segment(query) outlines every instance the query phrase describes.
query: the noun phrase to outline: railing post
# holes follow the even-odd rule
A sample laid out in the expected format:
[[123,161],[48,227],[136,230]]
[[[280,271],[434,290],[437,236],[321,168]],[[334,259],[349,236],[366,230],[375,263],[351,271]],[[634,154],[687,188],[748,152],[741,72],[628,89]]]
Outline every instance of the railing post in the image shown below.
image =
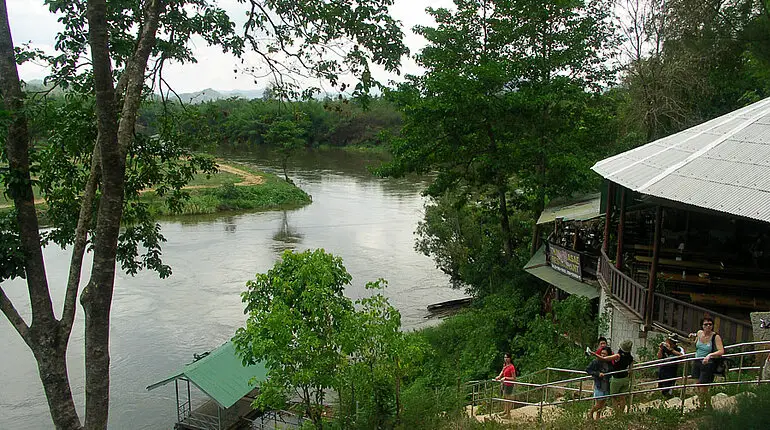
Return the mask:
[[539,421],[542,422],[543,420],[543,407],[547,399],[548,385],[550,382],[550,369],[546,369],[546,385],[543,387],[542,392],[542,397],[539,408]]
[[684,405],[686,397],[687,375],[688,375],[687,371],[688,365],[690,362],[689,360],[684,362],[683,371],[683,379],[681,393],[681,398],[680,413],[684,415]]
[[[742,370],[744,362],[744,357],[745,356],[741,355],[739,366],[738,375],[738,381],[740,382],[742,379]],[[761,374],[761,370],[760,368],[760,372]]]
[[633,385],[634,383],[634,372],[630,366],[629,371],[629,389],[631,393],[629,396],[628,409],[628,413],[631,413],[632,411],[633,402],[634,398],[634,393],[633,395],[634,389]]
[[581,400],[582,398],[582,397],[583,379],[580,379],[579,384],[578,399]]

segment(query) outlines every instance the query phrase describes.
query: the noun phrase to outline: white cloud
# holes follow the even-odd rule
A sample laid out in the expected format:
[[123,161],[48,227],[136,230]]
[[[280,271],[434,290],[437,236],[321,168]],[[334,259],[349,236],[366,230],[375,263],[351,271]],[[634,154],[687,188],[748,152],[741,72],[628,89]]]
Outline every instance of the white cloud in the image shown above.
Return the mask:
[[[218,47],[207,47],[202,40],[198,39],[193,46],[198,63],[185,65],[169,64],[164,69],[164,78],[173,85],[176,91],[187,92],[211,88],[222,90],[238,89],[245,90],[266,87],[267,81],[254,83],[253,78],[232,71],[240,65],[240,61],[231,55],[222,53]],[[31,42],[34,47],[53,53],[56,33],[62,28],[55,15],[51,14],[41,0],[6,0],[15,44]],[[390,13],[404,24],[405,42],[413,54],[419,51],[425,44],[424,39],[411,32],[411,28],[416,25],[432,25],[433,21],[425,11],[425,7],[452,7],[452,0],[395,0]],[[245,19],[245,7],[234,0],[223,0],[218,2],[240,26]],[[19,68],[22,79],[28,80],[43,78],[46,74],[45,68],[32,64],[26,64]],[[422,73],[412,59],[405,58],[402,67],[402,76],[406,73]],[[381,79],[399,79],[396,75],[387,74],[383,71],[376,71],[375,76]],[[257,62],[257,56],[246,56],[247,61]]]

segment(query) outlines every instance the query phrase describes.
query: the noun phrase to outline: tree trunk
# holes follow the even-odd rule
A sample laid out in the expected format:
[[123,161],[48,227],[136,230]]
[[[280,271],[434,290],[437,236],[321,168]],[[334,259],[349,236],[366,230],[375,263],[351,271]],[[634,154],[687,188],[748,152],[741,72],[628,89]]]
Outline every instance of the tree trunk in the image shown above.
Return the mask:
[[97,144],[100,150],[102,173],[102,192],[97,213],[97,223],[94,239],[94,258],[90,279],[80,298],[85,312],[86,413],[85,428],[89,430],[102,430],[107,428],[109,405],[109,319],[114,279],[117,241],[122,213],[123,183],[125,172],[125,157],[121,160],[118,142],[118,120],[109,47],[105,0],[90,0],[88,4],[87,13],[96,98],[96,111],[98,131]]
[[140,101],[148,59],[154,45],[160,13],[163,7],[162,0],[149,0],[145,3],[144,18],[134,54],[126,65],[121,81],[126,83],[119,123],[118,109],[110,55],[106,0],[89,0],[87,14],[96,98],[96,111],[98,131],[97,143],[101,159],[101,197],[99,203],[93,250],[94,255],[91,277],[81,296],[81,300],[85,313],[86,414],[86,430],[105,430],[108,422],[110,377],[109,332],[118,240],[122,218],[127,148],[133,143],[136,117]]
[[0,86],[5,110],[11,113],[12,117],[5,141],[10,173],[16,181],[9,190],[16,210],[32,314],[32,324],[28,326],[0,287],[0,308],[32,351],[36,361],[55,429],[81,429],[71,392],[66,363],[66,353],[70,330],[62,330],[55,317],[48,287],[30,173],[29,146],[29,137],[26,117],[24,113],[23,98],[15,59],[13,42],[8,19],[6,1],[2,0],[0,4]]
[[510,261],[513,255],[513,241],[510,227],[510,223],[508,213],[506,193],[506,187],[501,185],[498,189],[501,229],[503,241],[504,252],[506,260]]
[[[63,343],[59,342],[55,347],[37,347],[33,351],[38,367],[39,375],[43,385],[54,427],[58,430],[82,429],[81,424],[74,404],[69,381],[66,359],[67,344],[66,339]],[[50,331],[47,336],[53,336]]]

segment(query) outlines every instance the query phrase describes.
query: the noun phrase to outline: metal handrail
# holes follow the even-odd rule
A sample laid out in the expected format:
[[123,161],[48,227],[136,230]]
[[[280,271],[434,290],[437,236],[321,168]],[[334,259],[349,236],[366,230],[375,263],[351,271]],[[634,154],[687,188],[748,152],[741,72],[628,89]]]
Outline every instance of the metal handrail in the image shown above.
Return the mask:
[[[627,396],[631,396],[633,404],[633,395],[643,394],[666,390],[682,390],[682,402],[680,407],[684,410],[684,397],[686,388],[700,387],[723,386],[770,383],[770,380],[762,380],[760,375],[757,379],[741,380],[743,372],[762,370],[763,366],[743,366],[743,357],[754,355],[758,356],[769,353],[770,349],[764,349],[723,354],[720,358],[741,358],[739,367],[728,369],[733,372],[737,371],[739,380],[705,384],[687,384],[687,363],[703,358],[694,357],[692,352],[677,360],[663,359],[650,360],[624,370],[609,372],[605,375],[610,375],[621,372],[628,372],[632,374],[636,371],[682,363],[685,363],[682,376],[671,378],[636,382],[637,387],[664,382],[675,381],[682,379],[684,383],[671,386],[632,390],[628,392],[605,396],[604,398]],[[472,399],[475,407],[476,393],[482,393],[481,399],[487,399],[492,402],[498,401],[525,406],[539,406],[541,416],[543,406],[554,406],[581,401],[594,400],[592,396],[584,397],[583,393],[590,390],[584,390],[582,385],[584,381],[593,378],[589,374],[579,377],[555,381],[549,381],[543,384],[526,383],[515,381],[506,381],[510,384],[533,387],[522,392],[516,392],[517,396],[526,395],[528,401],[530,393],[538,390],[542,391],[542,400],[537,403],[525,401],[501,398],[491,395],[487,397],[483,393],[488,391],[487,384],[500,382],[496,380],[473,381]],[[577,398],[551,402],[546,402],[548,388],[569,392],[578,392]],[[770,348],[770,341],[755,341],[725,346],[725,351],[761,345]],[[554,368],[548,367],[537,372],[586,373],[578,370]],[[477,392],[475,388],[480,384],[484,384],[484,392]],[[580,388],[569,387],[560,385],[580,383]]]

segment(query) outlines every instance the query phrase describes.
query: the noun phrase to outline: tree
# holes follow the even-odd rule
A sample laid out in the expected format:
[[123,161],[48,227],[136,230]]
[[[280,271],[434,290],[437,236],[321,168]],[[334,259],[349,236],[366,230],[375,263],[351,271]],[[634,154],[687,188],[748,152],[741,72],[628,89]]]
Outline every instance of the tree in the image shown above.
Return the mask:
[[[246,365],[262,361],[268,370],[267,381],[260,386],[260,394],[254,403],[260,407],[281,408],[292,393],[301,399],[306,413],[318,428],[322,427],[323,403],[327,389],[335,389],[351,411],[360,403],[367,412],[367,427],[381,427],[398,419],[401,407],[400,395],[403,382],[423,353],[420,345],[409,339],[401,331],[400,314],[380,292],[353,302],[343,294],[352,278],[342,264],[342,259],[319,249],[296,253],[287,249],[273,268],[247,283],[247,291],[242,294],[248,316],[246,326],[238,330],[233,340]],[[380,291],[388,284],[384,279],[366,283],[366,289]]]
[[[428,40],[428,45],[416,58],[426,72],[423,76],[412,76],[391,95],[406,117],[401,136],[393,141],[394,162],[380,170],[384,175],[436,172],[436,176],[425,193],[436,198],[450,190],[455,196],[454,204],[483,206],[493,202],[499,227],[502,261],[512,261],[519,240],[511,226],[511,211],[522,210],[537,218],[549,199],[590,188],[596,183],[587,167],[611,150],[613,113],[602,93],[612,75],[608,61],[617,40],[611,22],[612,2],[603,0],[556,2],[531,1],[455,0],[456,10],[428,9],[438,24],[435,28],[417,27],[416,31]],[[531,237],[536,239],[539,235],[536,229]]]
[[[13,199],[15,225],[4,219],[3,225],[15,227],[3,235],[3,277],[26,276],[33,320],[27,323],[0,287],[0,309],[35,355],[55,428],[80,429],[82,424],[74,406],[66,364],[66,351],[75,315],[84,258],[87,249],[93,254],[93,267],[80,299],[85,315],[85,429],[106,429],[109,406],[109,342],[110,316],[116,261],[130,274],[146,267],[168,277],[171,268],[162,264],[160,246],[164,239],[145,207],[136,202],[141,189],[154,185],[177,202],[185,197],[181,188],[197,169],[212,171],[213,163],[181,150],[179,130],[172,127],[173,119],[165,118],[160,140],[136,135],[136,118],[141,101],[149,92],[145,84],[148,73],[156,90],[167,96],[170,88],[161,75],[165,61],[195,61],[188,43],[193,35],[240,55],[247,44],[259,54],[276,79],[303,66],[311,75],[337,83],[339,73],[348,66],[360,79],[355,93],[362,95],[376,83],[369,72],[369,64],[374,61],[393,72],[404,52],[399,25],[386,14],[389,1],[345,1],[330,5],[323,1],[248,1],[251,13],[243,35],[235,35],[234,25],[225,12],[201,0],[47,0],[50,9],[59,15],[65,29],[57,36],[59,52],[51,57],[21,50],[18,61],[35,57],[50,61],[53,72],[49,81],[91,102],[92,127],[84,127],[90,134],[69,136],[69,143],[80,140],[78,145],[64,147],[77,155],[36,146],[30,141],[24,96],[21,90],[5,1],[0,2],[0,82],[6,118],[2,157],[9,163],[1,172],[5,192]],[[49,243],[72,247],[72,256],[61,318],[54,313],[41,248]],[[52,215],[53,229],[41,235],[35,206],[34,181],[39,181]],[[324,53],[326,46],[344,37],[357,43],[352,51],[337,57]],[[273,58],[276,51],[299,62],[300,67],[282,68],[286,63]],[[38,162],[38,152],[52,154],[53,163]],[[63,158],[75,163],[74,169],[61,170]],[[31,173],[43,168],[38,179]],[[275,17],[281,17],[280,25],[272,23]]]
[[660,1],[627,0],[624,5],[626,17],[623,27],[625,36],[624,53],[629,60],[624,67],[623,84],[628,100],[624,112],[629,131],[640,135],[637,143],[654,140],[731,111],[770,94],[770,77],[766,72],[769,58],[767,47],[770,40],[770,17],[766,13],[766,2],[753,0],[734,0],[719,2],[707,2],[692,0]]
[[298,118],[294,120],[288,119],[278,118],[269,124],[264,137],[265,143],[275,146],[278,150],[280,157],[284,175],[286,182],[292,182],[288,177],[287,170],[288,161],[294,153],[305,145],[305,140],[302,139],[303,131],[299,126],[297,122]]
[[352,302],[344,296],[344,288],[352,278],[342,265],[342,259],[320,250],[297,253],[285,250],[280,261],[270,270],[247,283],[247,290],[242,296],[248,318],[245,327],[238,330],[234,339],[237,350],[247,365],[262,361],[268,370],[267,381],[261,385],[257,405],[261,406],[280,407],[288,392],[295,392],[302,401],[307,415],[320,429],[325,391],[335,386],[335,378],[352,346],[350,332],[355,311]]

